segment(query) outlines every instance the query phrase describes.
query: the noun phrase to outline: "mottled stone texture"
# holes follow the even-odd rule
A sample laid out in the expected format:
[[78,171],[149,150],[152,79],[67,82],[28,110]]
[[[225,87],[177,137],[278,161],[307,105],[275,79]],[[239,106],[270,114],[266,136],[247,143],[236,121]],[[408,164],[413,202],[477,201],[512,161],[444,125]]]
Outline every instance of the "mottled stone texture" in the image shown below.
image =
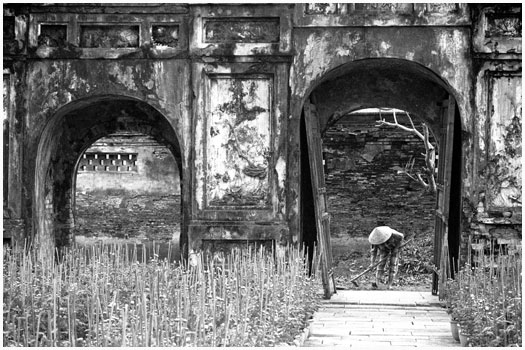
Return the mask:
[[[76,187],[77,192],[89,193],[95,191],[101,192],[108,191],[120,191],[131,195],[152,193],[157,194],[180,195],[180,176],[177,163],[169,149],[155,141],[151,136],[131,133],[112,135],[101,139],[94,143],[84,154],[90,155],[88,162],[81,158],[77,174]],[[95,154],[101,159],[93,159]],[[128,154],[132,156],[133,160],[129,160]],[[94,171],[94,166],[97,166],[97,171]],[[84,164],[86,170],[82,169]]]
[[[325,174],[330,213],[332,214],[331,229],[332,236],[367,236],[376,225],[378,220],[402,232],[433,235],[434,221],[435,195],[424,191],[421,186],[404,174],[398,174],[399,168],[403,168],[413,157],[415,161],[415,169],[425,163],[422,155],[425,151],[422,141],[408,132],[392,127],[377,127],[375,122],[380,117],[374,114],[354,115],[343,116],[324,132],[323,139],[323,151],[325,159]],[[391,121],[391,115],[385,118]]]
[[278,18],[272,19],[258,19],[234,18],[225,20],[208,19],[205,24],[205,41],[210,43],[231,42],[254,42],[275,43],[279,42],[279,22]]
[[261,79],[247,78],[243,79],[225,78],[211,80],[210,96],[211,104],[205,132],[207,133],[206,143],[207,147],[205,156],[206,178],[206,184],[205,197],[207,206],[220,208],[225,206],[263,208],[270,206],[268,171],[271,149],[271,121],[270,88],[272,81],[269,77]]
[[[85,153],[100,155],[96,159],[91,159],[92,163],[98,164],[98,171],[77,171],[74,216],[75,220],[73,233],[76,239],[80,236],[90,238],[124,238],[136,242],[147,242],[151,241],[164,242],[172,240],[179,241],[181,229],[181,202],[179,173],[177,163],[167,147],[163,146],[147,135],[132,133],[116,133],[95,142]],[[105,157],[106,154],[113,155],[127,154],[134,152],[133,171],[125,169],[116,172],[116,167],[110,164],[121,161],[116,157]],[[105,170],[106,165],[109,170]]]
[[[116,131],[142,132],[163,141],[173,154],[181,172],[182,238],[187,239],[189,248],[197,251],[212,240],[251,240],[302,243],[302,185],[300,121],[305,100],[310,99],[316,106],[323,127],[347,113],[366,107],[391,107],[405,110],[427,121],[438,138],[446,118],[441,107],[446,98],[456,101],[454,148],[459,151],[441,161],[451,163],[458,195],[452,205],[455,223],[461,222],[460,244],[465,245],[470,236],[521,237],[521,182],[516,173],[521,170],[521,67],[522,63],[521,4],[345,4],[167,4],[14,4],[4,6],[4,77],[11,87],[3,92],[7,102],[9,168],[6,177],[7,200],[3,207],[12,215],[6,219],[23,221],[24,238],[39,238],[55,244],[67,244],[71,235],[74,173],[77,160],[94,141]],[[361,204],[364,213],[351,213],[357,219],[376,212],[401,225],[403,213],[416,210],[413,191],[392,192],[394,188],[406,188],[408,183],[396,176],[377,176],[379,167],[388,167],[393,150],[410,151],[394,138],[389,151],[369,142],[354,140],[362,150],[340,164],[362,167],[352,186],[364,196],[370,191],[378,191],[389,199],[381,209],[378,203]],[[269,91],[242,89],[243,99],[221,88],[211,100],[212,82],[223,77],[235,81],[267,79]],[[212,138],[208,121],[216,117],[229,123],[241,120],[242,129],[230,134],[225,123],[212,131],[229,132],[212,148],[220,148],[216,153],[208,152]],[[264,206],[223,206],[227,194],[238,191],[264,197]],[[217,207],[204,202],[215,194],[206,186],[209,176],[222,175],[236,166],[240,169],[226,183],[220,178]],[[209,108],[218,100],[223,107],[236,106],[234,113],[220,116],[220,109]],[[261,148],[249,138],[262,139],[267,156],[260,150],[253,161],[252,148]],[[229,146],[231,154],[244,154],[253,164],[227,157]],[[346,170],[338,171],[329,180],[341,184]],[[365,133],[380,143],[383,133],[370,130]],[[214,157],[213,175],[208,172],[206,156]],[[360,228],[357,223],[346,222],[344,226]],[[254,129],[265,127],[261,137]],[[390,179],[400,185],[391,187]]]
[[125,238],[137,242],[146,242],[150,241],[165,242],[172,240],[179,241],[181,216],[180,205],[180,196],[176,195],[146,194],[130,194],[124,191],[116,192],[99,191],[87,194],[77,193],[76,200],[75,235],[91,238]]

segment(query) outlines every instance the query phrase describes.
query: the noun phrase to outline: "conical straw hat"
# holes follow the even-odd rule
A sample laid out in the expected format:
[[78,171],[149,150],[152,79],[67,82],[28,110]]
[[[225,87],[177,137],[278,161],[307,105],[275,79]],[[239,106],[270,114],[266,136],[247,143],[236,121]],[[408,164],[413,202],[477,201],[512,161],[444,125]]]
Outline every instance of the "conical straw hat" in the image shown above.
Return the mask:
[[374,245],[382,244],[383,243],[387,241],[391,236],[393,231],[390,227],[386,226],[381,226],[374,228],[374,229],[369,236],[369,242]]

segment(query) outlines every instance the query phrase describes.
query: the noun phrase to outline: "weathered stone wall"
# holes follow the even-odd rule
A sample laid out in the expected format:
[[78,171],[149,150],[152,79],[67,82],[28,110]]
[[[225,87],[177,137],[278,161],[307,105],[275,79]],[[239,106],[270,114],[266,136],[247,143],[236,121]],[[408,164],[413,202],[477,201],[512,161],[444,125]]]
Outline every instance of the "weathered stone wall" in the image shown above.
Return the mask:
[[75,235],[92,238],[124,238],[137,242],[146,242],[150,241],[165,242],[172,240],[179,241],[181,216],[180,195],[138,194],[132,195],[126,192],[115,192],[111,194],[93,192],[89,194],[76,193]]
[[[175,194],[180,195],[180,178],[177,163],[168,148],[155,142],[152,138],[146,135],[125,135],[120,134],[98,140],[84,154],[89,155],[93,154],[111,156],[112,158],[120,156],[127,159],[89,159],[93,165],[81,160],[77,172],[76,191],[86,193],[97,192],[102,193],[106,191],[112,192],[119,191],[132,194]],[[132,156],[134,160],[129,160],[128,154]],[[94,170],[95,163],[98,168]],[[112,165],[113,162],[120,165]]]
[[[133,133],[117,133],[96,141],[85,153],[79,163],[76,180],[74,235],[77,241],[80,236],[90,238],[124,238],[135,242],[179,240],[181,219],[181,205],[179,172],[177,163],[168,148],[158,143],[150,136]],[[132,161],[126,156],[132,154]]]
[[11,87],[3,91],[8,102],[9,138],[8,200],[6,204],[13,220],[23,220],[27,237],[51,234],[53,226],[66,232],[69,226],[70,191],[75,159],[96,139],[119,130],[120,119],[131,120],[139,130],[130,125],[125,130],[156,134],[168,141],[182,171],[183,231],[188,233],[191,249],[199,250],[203,240],[260,239],[299,243],[301,236],[301,149],[300,122],[305,99],[313,99],[322,125],[351,111],[368,107],[394,107],[414,113],[430,123],[438,136],[444,119],[439,104],[450,95],[458,106],[457,135],[461,158],[453,170],[461,179],[459,189],[462,243],[468,242],[468,236],[499,234],[521,238],[521,145],[521,61],[522,57],[521,4],[484,5],[472,4],[349,3],[345,4],[238,4],[234,5],[142,4],[46,4],[14,5],[4,8],[4,79]]
[[[469,136],[472,131],[472,99],[474,86],[470,78],[471,64],[469,57],[470,37],[470,8],[465,4],[373,4],[361,6],[354,4],[338,4],[333,8],[312,9],[311,5],[301,4],[295,7],[295,29],[293,33],[293,42],[297,53],[294,57],[290,80],[291,91],[290,102],[290,113],[294,117],[290,123],[289,145],[292,155],[299,148],[300,138],[297,131],[305,99],[310,98],[318,109],[321,127],[333,119],[355,110],[377,106],[398,108],[418,115],[432,126],[436,134],[440,133],[440,118],[438,105],[449,93],[456,99],[461,117],[458,127],[462,129],[464,162],[461,173],[468,177],[471,173],[472,157]],[[293,214],[299,213],[300,200],[293,195],[299,192],[296,184],[291,181],[290,191],[290,228],[293,233],[298,226],[300,218]],[[291,156],[288,163],[290,180],[299,174],[299,158]],[[469,196],[470,187],[463,185],[464,196]]]
[[[343,117],[325,131],[323,138],[323,150],[325,161],[325,179],[329,204],[329,211],[332,215],[331,226],[331,236],[367,236],[376,225],[378,220],[404,233],[433,235],[434,221],[435,195],[424,191],[421,185],[410,179],[407,175],[398,173],[414,157],[416,169],[424,165],[424,146],[422,141],[412,134],[394,127],[377,127],[378,114],[350,114]],[[387,121],[391,121],[392,115],[383,116]],[[399,121],[403,117],[398,115]]]
[[521,250],[522,230],[522,97],[522,5],[501,4],[497,5],[473,7],[473,46],[474,80],[476,85],[475,104],[475,117],[473,146],[476,160],[471,186],[472,190],[470,198],[464,198],[463,209],[464,232],[463,251],[469,237],[481,245],[508,248],[512,251]]

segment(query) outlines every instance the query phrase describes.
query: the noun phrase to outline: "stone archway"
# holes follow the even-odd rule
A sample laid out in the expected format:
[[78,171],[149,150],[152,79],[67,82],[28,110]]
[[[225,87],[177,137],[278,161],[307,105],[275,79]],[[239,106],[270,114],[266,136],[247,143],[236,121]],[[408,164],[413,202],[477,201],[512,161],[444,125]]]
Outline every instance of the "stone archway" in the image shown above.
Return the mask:
[[[453,91],[445,82],[429,69],[414,62],[398,59],[375,58],[356,61],[345,64],[329,72],[312,88],[305,99],[315,105],[315,117],[321,133],[332,123],[350,112],[365,108],[388,107],[406,111],[427,124],[441,144],[441,161],[446,166],[440,167],[441,193],[438,193],[436,207],[443,217],[436,216],[436,224],[434,244],[435,265],[440,266],[443,244],[447,244],[450,261],[456,265],[459,254],[461,230],[461,171],[462,167],[461,148],[461,122]],[[302,196],[301,208],[307,208],[309,201],[317,201],[319,197],[314,194]],[[306,237],[311,240],[312,234],[303,230],[303,243]],[[303,177],[302,188],[304,193],[305,182],[309,181],[308,177]],[[304,150],[305,134],[301,138],[302,149]],[[447,235],[446,243],[443,242],[443,235]],[[437,292],[437,282],[432,291]],[[306,217],[302,216],[303,224]],[[322,160],[316,163],[322,165]]]
[[[106,95],[72,102],[57,111],[44,130],[40,138],[36,160],[34,207],[34,235],[36,242],[42,246],[60,247],[69,245],[74,224],[73,219],[75,182],[77,169],[81,154],[98,139],[116,132],[129,131],[148,135],[167,147],[176,161],[180,176],[182,177],[182,164],[179,140],[175,131],[167,119],[158,111],[145,102],[123,96]],[[185,245],[187,240],[183,216],[181,226],[181,246]]]

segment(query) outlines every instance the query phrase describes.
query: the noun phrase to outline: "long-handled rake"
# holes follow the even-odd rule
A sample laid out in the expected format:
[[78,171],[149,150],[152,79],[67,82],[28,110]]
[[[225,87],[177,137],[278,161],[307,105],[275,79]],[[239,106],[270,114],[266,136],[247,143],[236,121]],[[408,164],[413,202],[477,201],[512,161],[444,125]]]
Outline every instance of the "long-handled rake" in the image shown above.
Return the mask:
[[[356,281],[363,276],[369,272],[373,270],[380,264],[384,261],[383,260],[382,258],[381,260],[374,264],[370,266],[358,275],[350,280],[350,281],[355,287],[359,287],[359,285]],[[409,239],[401,245],[399,249],[401,249],[412,241],[414,239]]]

